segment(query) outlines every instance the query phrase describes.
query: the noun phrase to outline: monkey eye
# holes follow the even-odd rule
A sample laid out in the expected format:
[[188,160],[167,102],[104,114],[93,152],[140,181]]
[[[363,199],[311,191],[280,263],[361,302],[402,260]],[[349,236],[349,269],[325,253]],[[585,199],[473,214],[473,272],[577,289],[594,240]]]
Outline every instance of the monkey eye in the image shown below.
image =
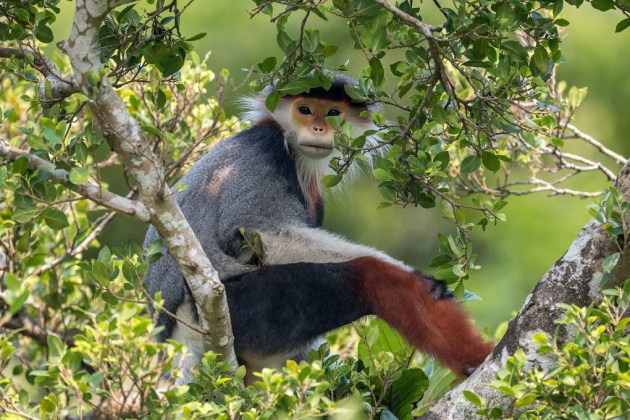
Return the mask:
[[327,116],[338,116],[340,115],[340,111],[338,109],[334,108],[333,108],[328,111]]
[[298,109],[299,112],[304,115],[308,115],[311,114],[311,109],[309,107],[305,106],[300,106]]

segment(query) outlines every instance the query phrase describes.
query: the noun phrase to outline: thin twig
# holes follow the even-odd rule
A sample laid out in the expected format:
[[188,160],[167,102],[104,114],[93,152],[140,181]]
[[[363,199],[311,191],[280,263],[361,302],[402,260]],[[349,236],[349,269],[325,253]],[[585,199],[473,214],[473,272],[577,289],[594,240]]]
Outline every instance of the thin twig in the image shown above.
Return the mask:
[[607,148],[593,137],[583,132],[573,125],[574,124],[567,124],[567,128],[573,132],[575,136],[581,139],[594,146],[598,150],[602,153],[609,157],[610,157],[620,164],[625,164],[628,159],[617,153]]

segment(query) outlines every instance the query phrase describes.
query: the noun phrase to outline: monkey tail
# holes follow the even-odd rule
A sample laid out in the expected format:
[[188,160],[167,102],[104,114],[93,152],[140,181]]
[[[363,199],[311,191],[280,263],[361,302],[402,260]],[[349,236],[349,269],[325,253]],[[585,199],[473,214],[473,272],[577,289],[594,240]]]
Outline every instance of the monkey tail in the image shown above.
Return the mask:
[[415,272],[407,272],[393,265],[371,257],[363,257],[351,261],[356,275],[353,281],[360,295],[372,309],[374,313],[400,332],[412,345],[424,352],[434,356],[460,376],[468,376],[482,363],[493,348],[492,344],[485,341],[474,327],[465,311],[454,301],[441,283]]

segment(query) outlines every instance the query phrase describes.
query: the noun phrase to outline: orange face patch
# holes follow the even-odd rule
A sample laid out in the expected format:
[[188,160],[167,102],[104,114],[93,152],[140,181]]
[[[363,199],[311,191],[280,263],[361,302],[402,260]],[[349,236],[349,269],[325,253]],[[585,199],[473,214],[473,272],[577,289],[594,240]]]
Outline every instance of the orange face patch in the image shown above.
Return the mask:
[[298,97],[291,103],[291,115],[296,128],[306,130],[312,134],[317,136],[326,135],[331,135],[334,131],[325,117],[338,116],[344,120],[349,110],[348,103],[316,98]]

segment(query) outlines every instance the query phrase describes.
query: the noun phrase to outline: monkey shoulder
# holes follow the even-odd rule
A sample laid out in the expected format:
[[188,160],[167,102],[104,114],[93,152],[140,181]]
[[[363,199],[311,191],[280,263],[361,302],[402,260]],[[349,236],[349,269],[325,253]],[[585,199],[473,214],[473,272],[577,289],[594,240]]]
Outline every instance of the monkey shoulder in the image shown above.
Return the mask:
[[313,226],[313,221],[306,208],[306,201],[299,183],[294,161],[285,143],[284,134],[278,126],[264,125],[250,128],[222,141],[195,163],[191,169],[180,181],[187,186],[186,190],[177,193],[176,198],[184,214],[208,255],[222,265],[221,259],[226,255],[234,258],[238,256],[243,244],[242,228],[248,231],[274,231],[290,225],[297,226]]
[[299,219],[303,216],[305,201],[298,179],[295,163],[285,143],[283,131],[277,126],[271,124],[252,127],[222,141],[201,158],[181,180],[188,188],[177,194],[176,198],[185,214],[197,209],[206,213],[216,212],[218,217],[229,217],[231,213],[236,218],[262,216],[267,219],[272,219],[276,216],[285,220],[289,217]]

